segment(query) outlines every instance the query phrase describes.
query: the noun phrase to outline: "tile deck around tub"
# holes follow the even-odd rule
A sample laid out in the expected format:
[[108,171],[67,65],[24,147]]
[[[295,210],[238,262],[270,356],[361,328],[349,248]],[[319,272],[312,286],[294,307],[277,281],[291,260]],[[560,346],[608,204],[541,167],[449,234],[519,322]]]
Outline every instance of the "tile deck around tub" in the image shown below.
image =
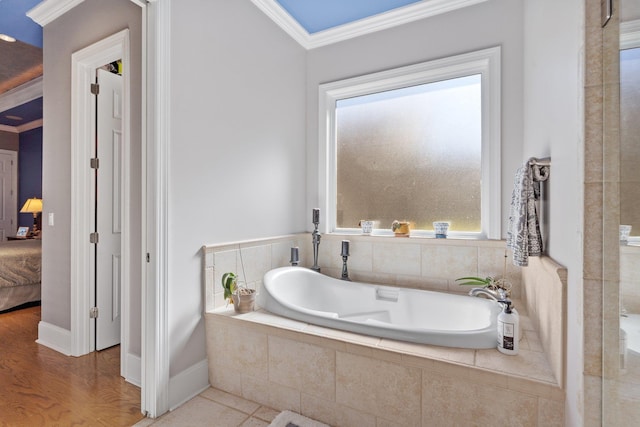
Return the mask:
[[485,349],[479,350],[444,347],[379,338],[310,324],[272,314],[262,309],[244,314],[236,314],[231,307],[216,309],[210,313],[279,328],[290,331],[343,342],[353,352],[368,355],[375,351],[378,355],[385,353],[384,358],[406,361],[410,360],[419,365],[443,365],[443,369],[450,365],[472,368],[476,375],[486,374],[494,377],[499,382],[513,381],[518,379],[534,381],[543,385],[558,387],[558,383],[548,362],[538,336],[521,304],[516,301],[519,313],[522,332],[518,356],[505,355],[494,349]]

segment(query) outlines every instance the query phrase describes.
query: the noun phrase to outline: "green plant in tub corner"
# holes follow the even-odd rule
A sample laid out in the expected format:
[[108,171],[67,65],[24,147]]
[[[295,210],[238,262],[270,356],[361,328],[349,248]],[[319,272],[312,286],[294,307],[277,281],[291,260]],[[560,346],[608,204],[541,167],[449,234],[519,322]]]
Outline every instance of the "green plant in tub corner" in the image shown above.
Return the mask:
[[465,285],[476,286],[487,287],[491,285],[495,280],[491,277],[482,278],[480,277],[471,276],[469,277],[464,277],[456,279],[456,282],[464,280],[466,281],[458,285]]
[[508,255],[505,249],[504,258],[503,273],[502,278],[496,279],[490,276],[484,278],[475,276],[463,277],[456,279],[455,282],[464,281],[458,285],[466,285],[487,288],[494,291],[498,289],[502,289],[508,297],[511,291],[512,285],[506,278],[507,264],[507,259]]
[[508,295],[511,289],[511,283],[504,278],[496,279],[490,276],[485,278],[473,276],[468,277],[457,278],[455,282],[464,281],[458,285],[463,285],[480,287],[487,288],[491,290],[495,290],[500,289],[504,290]]
[[228,272],[223,274],[221,282],[222,282],[222,286],[224,290],[224,298],[228,300],[231,303],[233,303],[232,299],[232,295],[233,295],[237,288],[237,275],[232,272]]

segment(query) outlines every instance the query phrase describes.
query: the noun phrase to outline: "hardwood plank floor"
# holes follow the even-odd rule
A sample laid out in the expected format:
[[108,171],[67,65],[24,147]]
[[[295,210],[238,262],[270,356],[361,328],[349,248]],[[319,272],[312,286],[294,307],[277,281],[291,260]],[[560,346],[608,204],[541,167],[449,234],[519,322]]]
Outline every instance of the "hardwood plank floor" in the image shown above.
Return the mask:
[[40,306],[0,313],[0,426],[130,426],[144,418],[140,412],[140,389],[124,380],[119,373],[120,346],[80,357],[69,357],[34,342],[37,338],[37,328],[41,313]]

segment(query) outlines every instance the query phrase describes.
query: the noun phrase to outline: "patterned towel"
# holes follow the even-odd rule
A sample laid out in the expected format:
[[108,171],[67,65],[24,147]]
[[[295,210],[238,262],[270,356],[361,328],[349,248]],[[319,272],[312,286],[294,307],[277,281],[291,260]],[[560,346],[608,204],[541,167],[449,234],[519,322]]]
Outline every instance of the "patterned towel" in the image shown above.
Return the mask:
[[542,239],[536,207],[536,202],[540,196],[540,181],[545,181],[549,174],[549,167],[533,165],[537,159],[531,158],[518,169],[515,176],[507,234],[507,247],[513,250],[513,264],[517,266],[528,266],[528,256],[538,256],[542,254]]

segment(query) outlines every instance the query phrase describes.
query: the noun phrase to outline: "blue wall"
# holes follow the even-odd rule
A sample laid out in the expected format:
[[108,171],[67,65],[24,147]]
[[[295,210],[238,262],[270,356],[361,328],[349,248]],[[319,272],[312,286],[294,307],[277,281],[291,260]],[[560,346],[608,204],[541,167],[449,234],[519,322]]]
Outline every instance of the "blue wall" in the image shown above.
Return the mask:
[[[34,197],[42,198],[42,126],[35,129],[20,133],[19,138],[18,167],[18,211],[20,210],[27,199]],[[18,222],[19,226],[27,226],[31,228],[33,224],[33,214],[19,214]]]

